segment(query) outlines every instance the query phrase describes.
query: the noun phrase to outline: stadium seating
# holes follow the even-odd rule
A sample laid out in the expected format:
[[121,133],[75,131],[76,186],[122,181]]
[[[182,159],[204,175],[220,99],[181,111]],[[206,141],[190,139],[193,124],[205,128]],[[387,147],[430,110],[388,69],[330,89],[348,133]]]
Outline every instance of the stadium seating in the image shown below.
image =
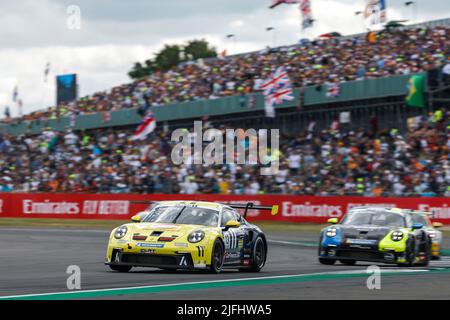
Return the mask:
[[400,135],[397,130],[379,132],[374,124],[370,130],[318,130],[280,139],[280,171],[274,176],[263,176],[259,174],[259,167],[255,165],[227,165],[211,166],[187,164],[174,165],[171,159],[171,147],[170,134],[159,129],[142,142],[129,140],[135,129],[123,130],[101,129],[84,132],[64,132],[44,131],[40,135],[16,137],[3,135],[0,139],[0,192],[49,192],[144,193],[192,194],[196,193],[255,194],[342,195],[381,196],[450,196],[450,142],[448,131],[450,112],[443,111],[417,122],[406,136]]
[[[295,87],[322,85],[330,83],[367,79],[415,73],[441,67],[448,62],[449,50],[450,28],[445,26],[436,26],[432,27],[420,27],[379,33],[374,43],[369,43],[364,35],[346,38],[314,41],[306,45],[302,45],[269,49],[258,52],[183,64],[165,73],[158,72],[142,79],[82,98],[76,103],[60,106],[60,115],[85,114],[102,111],[113,111],[121,109],[152,106],[187,101],[193,101],[201,99],[213,99],[219,97],[242,94],[258,91],[260,85],[272,70],[280,66],[285,66]],[[56,117],[56,108],[52,107],[45,111],[35,112],[24,116],[24,120],[31,120]]]

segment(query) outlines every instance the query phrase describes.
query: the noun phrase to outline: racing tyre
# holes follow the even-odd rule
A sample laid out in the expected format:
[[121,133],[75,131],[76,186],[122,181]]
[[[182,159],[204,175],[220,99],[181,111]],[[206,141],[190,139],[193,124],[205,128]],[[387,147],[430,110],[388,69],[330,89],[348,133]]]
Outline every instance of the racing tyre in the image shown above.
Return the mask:
[[431,242],[427,237],[423,245],[424,245],[424,250],[425,256],[424,260],[420,260],[422,261],[418,264],[421,266],[428,266],[431,259]]
[[327,259],[319,258],[319,262],[322,264],[327,265],[334,265],[336,261],[337,260],[331,259]]
[[255,242],[253,252],[253,264],[248,268],[243,268],[239,269],[239,271],[244,272],[258,272],[264,267],[266,259],[267,253],[267,249],[263,240],[261,237],[258,237]]
[[408,240],[406,255],[407,256],[406,258],[407,262],[405,263],[396,264],[400,267],[411,267],[415,264],[414,263],[416,257],[415,250],[415,240],[414,238],[410,238],[412,239]]
[[220,273],[222,269],[223,265],[224,257],[224,247],[222,243],[219,239],[216,239],[214,243],[211,257],[210,272],[215,273]]
[[113,265],[109,265],[109,266],[112,270],[124,273],[129,272],[132,268],[132,266],[123,266]]
[[351,266],[355,265],[357,261],[353,260],[339,260],[340,262],[341,263],[345,265]]

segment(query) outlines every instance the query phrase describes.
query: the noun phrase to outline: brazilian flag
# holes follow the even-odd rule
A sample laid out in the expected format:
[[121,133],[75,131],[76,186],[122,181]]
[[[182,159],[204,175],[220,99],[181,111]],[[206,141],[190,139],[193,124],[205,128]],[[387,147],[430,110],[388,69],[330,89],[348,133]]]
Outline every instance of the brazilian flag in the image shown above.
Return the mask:
[[413,107],[417,107],[424,108],[425,106],[425,97],[424,93],[425,89],[425,75],[415,75],[410,78],[408,86],[409,93],[407,97],[406,98],[406,102],[408,106]]

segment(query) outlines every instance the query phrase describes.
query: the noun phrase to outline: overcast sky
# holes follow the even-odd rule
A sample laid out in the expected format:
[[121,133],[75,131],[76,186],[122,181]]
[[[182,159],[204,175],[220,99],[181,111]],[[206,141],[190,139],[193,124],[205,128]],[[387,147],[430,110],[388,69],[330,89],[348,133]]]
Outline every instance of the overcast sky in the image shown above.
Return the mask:
[[[358,33],[364,30],[363,18],[354,16],[354,12],[364,8],[366,0],[312,0],[313,17],[317,20],[314,28],[302,33],[300,27],[301,20],[298,5],[283,5],[269,11],[270,0],[127,0],[1,0],[0,8],[0,117],[3,117],[4,106],[9,105],[13,116],[18,114],[17,106],[11,101],[14,87],[18,85],[20,97],[23,101],[25,114],[55,104],[55,75],[63,73],[78,73],[80,96],[88,94],[130,81],[127,74],[134,62],[146,60],[165,43],[176,43],[195,38],[205,38],[213,44],[219,52],[225,49],[230,53],[258,50],[273,43],[273,35],[265,31],[266,26],[276,27],[276,45],[294,44],[302,37],[311,38],[326,32],[337,31],[346,34]],[[450,0],[417,0],[416,22],[450,17]],[[403,7],[405,0],[387,0],[388,10],[388,19],[414,19],[413,9]],[[71,29],[66,26],[73,22],[73,11],[69,10],[72,5],[79,6],[81,17],[80,29]],[[49,82],[43,83],[46,62],[51,62]],[[225,34],[237,34],[235,41],[226,40]]]

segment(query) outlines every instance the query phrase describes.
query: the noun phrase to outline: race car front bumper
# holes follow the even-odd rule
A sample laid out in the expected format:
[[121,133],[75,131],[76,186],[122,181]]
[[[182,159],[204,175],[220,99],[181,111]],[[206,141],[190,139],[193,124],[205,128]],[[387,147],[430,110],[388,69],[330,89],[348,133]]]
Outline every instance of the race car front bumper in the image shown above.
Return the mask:
[[339,260],[348,261],[363,261],[381,263],[389,264],[406,263],[406,254],[403,252],[397,252],[393,250],[379,251],[380,250],[346,249],[336,248],[330,247],[325,248],[321,248],[319,255],[321,259]]
[[123,241],[112,240],[109,244],[106,256],[105,265],[160,268],[167,269],[204,269],[209,268],[210,254],[205,245],[195,244],[190,245],[188,244],[181,245],[180,243],[153,243],[145,242]]
[[185,269],[189,270],[195,268],[192,257],[190,253],[176,254],[170,255],[166,254],[144,253],[140,253],[124,252],[120,249],[113,249],[111,262],[105,262],[106,265],[126,266],[141,267],[150,267],[168,269]]

